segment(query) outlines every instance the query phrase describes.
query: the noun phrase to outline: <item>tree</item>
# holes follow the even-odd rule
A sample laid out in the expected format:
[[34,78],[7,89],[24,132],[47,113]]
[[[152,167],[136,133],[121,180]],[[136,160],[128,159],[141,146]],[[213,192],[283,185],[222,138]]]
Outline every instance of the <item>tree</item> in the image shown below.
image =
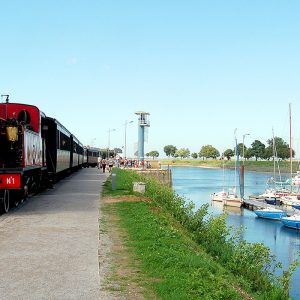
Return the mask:
[[215,159],[220,156],[220,154],[218,150],[211,145],[205,145],[204,147],[203,145],[199,153],[199,157],[202,157],[208,159],[206,158],[211,158]]
[[256,158],[256,162],[258,158],[263,158],[265,150],[265,145],[261,142],[258,140],[256,140],[251,144],[252,148],[252,153],[255,158]]
[[177,150],[177,148],[175,146],[171,145],[167,145],[164,147],[164,151],[166,155],[166,156],[170,157],[170,156],[174,157],[174,155]]
[[100,151],[100,155],[102,158],[106,158],[107,154],[107,150],[105,149],[101,149]]
[[194,153],[191,154],[191,157],[195,159],[199,158],[198,157],[198,154],[194,152]]
[[122,149],[118,148],[114,148],[114,153],[119,154],[117,153],[122,153],[123,152]]
[[182,148],[178,150],[177,150],[174,155],[174,157],[181,157],[181,159],[184,158],[186,158],[190,156],[190,150],[187,148]]
[[[243,154],[243,143],[239,143],[237,146],[238,154],[238,156],[242,156]],[[247,149],[244,145],[244,151]]]
[[253,148],[247,148],[247,150],[245,152],[245,159],[249,159],[254,156],[252,149]]
[[232,156],[233,158],[234,155],[234,151],[232,149],[228,149],[224,151],[223,156],[227,158],[227,160],[230,160]]
[[154,158],[159,156],[159,152],[155,150],[154,151],[151,151],[145,155],[147,156],[151,156],[153,160]]
[[267,160],[270,160],[271,157],[274,157],[273,152],[273,151],[272,147],[269,146],[265,148],[263,158]]
[[[277,157],[282,159],[284,160],[290,157],[290,148],[289,146],[282,138],[278,137],[274,137],[275,151],[276,152],[272,155]],[[267,141],[268,146],[272,151],[273,154],[273,138],[268,140]],[[294,157],[295,153],[293,149],[292,152],[292,157]]]

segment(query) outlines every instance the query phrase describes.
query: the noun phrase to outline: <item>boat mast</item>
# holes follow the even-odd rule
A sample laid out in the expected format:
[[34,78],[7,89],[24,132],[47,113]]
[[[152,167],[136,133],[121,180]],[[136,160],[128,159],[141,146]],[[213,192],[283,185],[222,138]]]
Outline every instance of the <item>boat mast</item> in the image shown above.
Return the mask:
[[272,128],[273,142],[273,174],[275,185],[276,183],[276,167],[275,154],[276,156],[275,149],[275,141],[274,132],[274,128]]
[[224,151],[222,154],[222,160],[223,174],[223,191],[225,191],[225,168],[224,155]]
[[289,119],[290,123],[289,121],[290,125],[290,169],[291,181],[292,179],[292,126],[291,111],[291,103],[289,103]]
[[235,163],[235,191],[236,189],[235,193],[237,193],[237,177],[238,175],[239,183],[239,188],[240,198],[241,196],[241,192],[242,194],[241,187],[240,177],[239,162],[239,156],[238,151],[237,138],[236,133],[237,129],[236,128],[234,132],[235,136],[235,152],[236,156]]

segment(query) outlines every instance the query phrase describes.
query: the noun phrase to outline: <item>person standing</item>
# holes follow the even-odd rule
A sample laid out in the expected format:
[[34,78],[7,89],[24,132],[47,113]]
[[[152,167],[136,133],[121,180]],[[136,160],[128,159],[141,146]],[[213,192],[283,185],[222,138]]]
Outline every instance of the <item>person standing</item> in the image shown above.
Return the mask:
[[101,167],[101,162],[102,160],[100,156],[98,158],[98,163],[97,166],[99,170],[102,166]]
[[101,164],[103,172],[104,173],[105,173],[106,165],[106,160],[104,159],[101,160]]
[[113,164],[114,163],[112,157],[110,157],[109,161],[108,159],[109,172],[113,171],[112,170]]

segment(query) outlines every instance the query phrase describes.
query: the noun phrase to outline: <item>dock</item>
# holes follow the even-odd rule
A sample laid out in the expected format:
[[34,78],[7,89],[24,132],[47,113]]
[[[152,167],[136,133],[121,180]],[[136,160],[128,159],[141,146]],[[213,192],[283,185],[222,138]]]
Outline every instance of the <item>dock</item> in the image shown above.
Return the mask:
[[287,205],[282,206],[276,205],[276,206],[269,204],[268,204],[263,200],[259,200],[251,198],[248,199],[244,199],[243,202],[243,207],[250,210],[255,211],[253,210],[264,208],[268,208],[266,207],[272,208],[277,207],[275,208],[281,209],[285,211],[290,215],[292,215],[296,213],[298,211],[290,206],[285,206]]

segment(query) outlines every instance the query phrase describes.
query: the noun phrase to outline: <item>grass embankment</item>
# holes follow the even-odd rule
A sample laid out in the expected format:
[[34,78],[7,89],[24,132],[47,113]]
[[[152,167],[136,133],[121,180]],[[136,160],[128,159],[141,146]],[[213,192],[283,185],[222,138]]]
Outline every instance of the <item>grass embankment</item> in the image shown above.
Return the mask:
[[[226,168],[235,168],[235,161],[233,160],[227,161],[226,159],[224,162],[221,160],[211,160],[189,159],[165,159],[160,161],[161,165],[180,166],[206,167],[223,168],[223,162]],[[245,169],[247,171],[269,172],[273,172],[274,166],[273,161],[254,161],[244,161]],[[278,165],[281,173],[290,173],[290,161],[281,161],[276,164],[276,169],[278,172]],[[293,172],[296,172],[299,168],[299,161],[293,161],[292,168],[293,166]]]
[[[128,236],[125,242],[142,270],[141,281],[152,289],[159,299],[288,299],[287,293],[288,287],[283,285],[283,279],[275,278],[271,267],[274,263],[267,248],[261,244],[251,244],[243,241],[238,233],[234,236],[226,226],[226,216],[215,217],[207,215],[207,206],[204,206],[194,214],[192,205],[186,205],[185,200],[178,196],[170,189],[150,179],[142,178],[134,172],[115,169],[117,176],[117,188],[112,192],[110,179],[106,182],[103,193],[110,196],[134,194],[132,190],[132,182],[143,180],[146,184],[146,201],[132,202],[121,202],[110,204],[119,216],[121,227],[126,229]],[[288,283],[290,274],[286,272],[285,283]]]

